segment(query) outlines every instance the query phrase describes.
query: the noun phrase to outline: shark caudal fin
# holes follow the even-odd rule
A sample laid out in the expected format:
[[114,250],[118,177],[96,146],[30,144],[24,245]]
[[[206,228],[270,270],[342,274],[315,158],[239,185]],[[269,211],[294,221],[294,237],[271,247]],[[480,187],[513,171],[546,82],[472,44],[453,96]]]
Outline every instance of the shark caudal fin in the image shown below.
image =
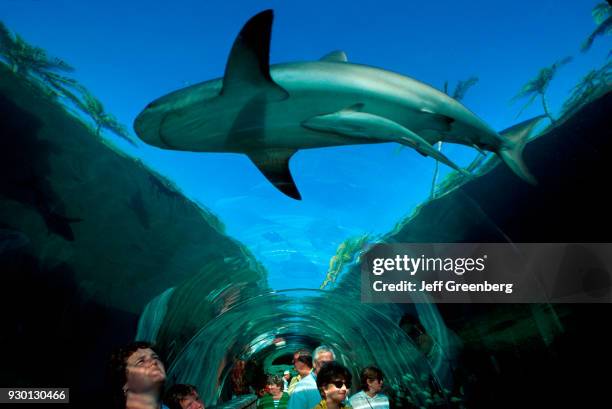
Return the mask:
[[510,169],[520,178],[533,185],[537,185],[537,180],[530,172],[523,160],[522,155],[523,150],[531,133],[536,126],[545,116],[543,115],[522,122],[500,132],[506,141],[506,145],[501,147],[497,153]]

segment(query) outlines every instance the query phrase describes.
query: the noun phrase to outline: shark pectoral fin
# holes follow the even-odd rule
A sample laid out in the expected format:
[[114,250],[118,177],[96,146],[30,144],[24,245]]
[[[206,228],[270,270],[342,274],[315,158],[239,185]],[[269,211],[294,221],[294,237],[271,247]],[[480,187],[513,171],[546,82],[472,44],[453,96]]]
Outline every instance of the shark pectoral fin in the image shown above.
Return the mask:
[[295,184],[289,168],[289,160],[296,150],[292,149],[265,149],[263,150],[252,151],[247,154],[251,160],[268,180],[280,191],[290,197],[297,200],[301,200],[301,196]]
[[379,118],[374,115],[361,112],[365,106],[363,103],[356,103],[339,111],[327,114],[317,115],[307,119],[301,122],[301,126],[307,129],[322,132],[326,132],[356,138],[379,139],[378,135],[371,135],[372,123],[372,118]]
[[221,95],[236,94],[240,95],[257,93],[266,95],[268,100],[280,101],[289,97],[287,91],[273,81],[270,74],[269,59],[271,31],[273,19],[273,10],[265,10],[252,17],[244,26],[235,40],[228,59],[225,70]]
[[470,173],[462,169],[441,152],[428,142],[414,132],[402,126],[402,137],[399,138],[398,142],[413,148],[418,152],[425,156],[429,156],[461,173],[465,176],[471,176]]
[[333,62],[348,62],[348,60],[347,56],[345,52],[340,50],[336,50],[327,54],[320,58],[320,61]]

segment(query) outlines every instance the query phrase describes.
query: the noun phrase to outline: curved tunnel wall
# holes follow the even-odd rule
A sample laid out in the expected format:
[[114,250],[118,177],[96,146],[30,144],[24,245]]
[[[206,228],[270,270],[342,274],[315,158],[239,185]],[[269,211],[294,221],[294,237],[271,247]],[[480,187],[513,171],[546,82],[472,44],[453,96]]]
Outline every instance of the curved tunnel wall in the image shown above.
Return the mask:
[[[336,291],[306,290],[286,290],[258,295],[236,304],[211,320],[202,322],[202,327],[182,348],[175,344],[167,350],[173,358],[168,363],[168,376],[172,383],[189,383],[196,384],[207,405],[218,403],[221,392],[229,378],[233,366],[238,359],[248,360],[255,358],[261,362],[285,354],[290,354],[303,346],[325,344],[333,348],[336,353],[336,359],[351,369],[357,386],[359,370],[368,365],[376,365],[384,371],[387,384],[398,385],[406,380],[408,374],[416,385],[427,382],[436,375],[429,362],[418,350],[412,341],[397,325],[397,321],[387,318],[395,307],[386,305],[372,305],[359,303],[344,297]],[[273,341],[279,337],[287,341],[282,346],[276,347]]]

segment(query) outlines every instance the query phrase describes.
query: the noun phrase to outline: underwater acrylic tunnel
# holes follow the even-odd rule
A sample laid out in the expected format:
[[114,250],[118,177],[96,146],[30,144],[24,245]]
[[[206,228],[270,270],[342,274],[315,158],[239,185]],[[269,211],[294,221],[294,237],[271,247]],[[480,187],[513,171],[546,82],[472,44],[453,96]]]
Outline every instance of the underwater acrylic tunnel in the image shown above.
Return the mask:
[[[163,355],[172,357],[167,375],[176,382],[194,384],[206,402],[214,403],[226,400],[233,395],[232,370],[239,361],[256,362],[269,373],[281,372],[290,367],[294,352],[301,348],[313,349],[322,344],[330,346],[336,352],[336,360],[349,368],[353,373],[354,379],[359,379],[359,369],[374,364],[383,369],[388,387],[411,388],[416,403],[426,400],[418,391],[428,391],[432,383],[441,390],[452,387],[448,384],[450,376],[449,357],[454,355],[456,341],[447,331],[434,305],[424,304],[420,306],[420,318],[437,338],[436,345],[428,359],[420,352],[412,339],[397,326],[403,312],[396,307],[385,305],[380,306],[349,302],[341,302],[337,294],[315,290],[287,290],[265,293],[228,306],[224,294],[220,293],[217,299],[209,301],[200,300],[197,304],[183,304],[174,309],[169,309],[168,302],[174,291],[166,292],[151,302],[141,317],[137,338],[155,342],[162,346]],[[160,328],[172,328],[172,321],[192,311],[202,311],[201,306],[207,302],[214,311],[222,311],[215,317],[204,317],[200,327],[188,340],[185,333],[159,333]],[[202,288],[188,290],[183,287],[180,291],[201,292]],[[197,326],[197,317],[192,314],[191,323]],[[190,331],[184,327],[179,331]]]
[[[0,387],[69,387],[71,408],[111,408],[105,368],[112,349],[138,339],[152,341],[166,366],[166,391],[179,382],[196,385],[207,408],[250,408],[268,373],[293,372],[293,352],[328,344],[354,377],[349,396],[358,391],[360,369],[373,364],[384,372],[384,390],[393,408],[604,407],[607,378],[599,376],[611,341],[608,329],[611,270],[580,244],[608,242],[612,225],[606,186],[611,150],[609,119],[611,98],[609,5],[520,1],[508,8],[486,1],[393,2],[242,2],[231,5],[189,0],[168,6],[137,0],[124,4],[104,3],[4,2],[0,32],[0,346],[5,355],[0,370]],[[431,303],[414,293],[408,303],[367,303],[361,295],[360,276],[368,245],[403,243],[570,243],[557,269],[566,273],[553,289],[582,288],[589,303]],[[516,93],[526,104],[522,108],[506,104]],[[454,93],[443,83],[458,84]]]

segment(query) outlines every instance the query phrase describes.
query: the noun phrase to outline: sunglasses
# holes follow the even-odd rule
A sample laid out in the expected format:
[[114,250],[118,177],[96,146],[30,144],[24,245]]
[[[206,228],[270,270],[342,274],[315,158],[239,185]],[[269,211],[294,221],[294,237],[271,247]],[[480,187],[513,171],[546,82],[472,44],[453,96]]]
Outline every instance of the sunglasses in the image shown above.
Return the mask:
[[351,386],[351,382],[349,381],[337,380],[339,381],[333,381],[329,383],[332,384],[336,387],[336,388],[341,389],[344,384],[348,390]]

